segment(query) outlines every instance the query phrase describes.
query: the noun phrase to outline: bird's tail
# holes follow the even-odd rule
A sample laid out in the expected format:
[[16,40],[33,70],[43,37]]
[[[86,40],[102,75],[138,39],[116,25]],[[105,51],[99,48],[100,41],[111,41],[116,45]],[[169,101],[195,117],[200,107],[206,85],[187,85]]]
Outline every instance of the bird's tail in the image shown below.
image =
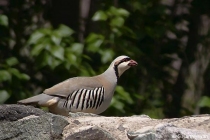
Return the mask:
[[31,105],[36,105],[43,106],[47,107],[57,102],[58,101],[57,97],[55,97],[45,94],[41,94],[25,99],[21,100],[16,103],[20,104]]

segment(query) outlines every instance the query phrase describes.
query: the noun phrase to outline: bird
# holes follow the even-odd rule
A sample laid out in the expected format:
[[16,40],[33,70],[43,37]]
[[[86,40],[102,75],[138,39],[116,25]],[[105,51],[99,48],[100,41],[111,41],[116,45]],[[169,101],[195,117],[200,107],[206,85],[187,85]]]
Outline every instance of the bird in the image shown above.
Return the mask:
[[94,76],[90,77],[76,77],[70,78],[49,88],[44,90],[43,93],[18,101],[18,104],[29,105],[44,107],[48,107],[49,112],[65,116],[68,116],[69,112],[75,113],[80,112],[88,113],[99,114],[105,111],[109,106],[115,90],[118,81],[121,75],[127,70],[131,67],[139,65],[136,61],[125,55],[121,55],[114,59],[106,71],[99,75]]

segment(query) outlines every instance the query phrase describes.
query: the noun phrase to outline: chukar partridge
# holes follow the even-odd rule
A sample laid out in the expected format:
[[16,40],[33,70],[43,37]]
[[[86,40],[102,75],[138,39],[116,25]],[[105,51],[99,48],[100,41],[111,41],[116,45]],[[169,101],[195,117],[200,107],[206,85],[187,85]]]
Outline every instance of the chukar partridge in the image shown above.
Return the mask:
[[23,104],[36,105],[41,106],[48,107],[50,112],[62,115],[67,116],[69,112],[83,112],[90,113],[99,114],[106,110],[110,103],[114,93],[117,82],[120,76],[128,69],[133,66],[137,66],[137,62],[133,60],[127,56],[119,56],[113,61],[105,72],[99,75],[91,77],[76,77],[68,79],[46,90],[41,94],[22,100],[18,101],[18,103]]

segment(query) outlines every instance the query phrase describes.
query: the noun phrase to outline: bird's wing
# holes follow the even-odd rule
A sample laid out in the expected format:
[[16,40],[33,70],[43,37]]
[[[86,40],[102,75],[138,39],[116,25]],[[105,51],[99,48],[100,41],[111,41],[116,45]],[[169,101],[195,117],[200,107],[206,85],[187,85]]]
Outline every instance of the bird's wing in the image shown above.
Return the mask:
[[43,93],[50,95],[55,96],[66,98],[75,91],[82,89],[91,90],[99,87],[103,87],[103,85],[98,81],[96,77],[75,77],[66,80],[52,87],[45,90],[44,91]]

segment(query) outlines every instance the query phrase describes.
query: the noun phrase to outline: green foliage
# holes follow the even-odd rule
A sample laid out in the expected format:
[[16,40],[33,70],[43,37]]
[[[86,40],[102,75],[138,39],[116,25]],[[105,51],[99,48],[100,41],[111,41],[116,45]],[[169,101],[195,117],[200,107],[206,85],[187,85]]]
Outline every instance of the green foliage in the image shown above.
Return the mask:
[[[92,18],[93,21],[106,21],[107,19],[111,19],[111,23],[110,21],[111,24],[115,18],[120,19],[118,18],[122,18],[123,22],[124,21],[123,17],[127,17],[129,16],[129,12],[126,10],[121,8],[117,8],[112,6],[107,10],[105,11],[100,10],[95,13]],[[119,24],[122,26],[121,20],[120,22],[115,23],[118,24],[115,26],[119,26]]]
[[0,97],[1,95],[0,103],[4,103],[10,96],[19,96],[13,94],[17,94],[17,89],[20,90],[22,90],[22,94],[26,94],[27,92],[23,87],[19,87],[20,85],[25,83],[26,81],[30,80],[30,78],[27,74],[20,72],[16,67],[15,69],[15,65],[19,64],[18,59],[14,57],[9,57],[11,58],[6,59],[5,63],[1,63],[0,66]]
[[[92,18],[92,20],[96,22],[100,22],[101,26],[106,28],[108,30],[104,30],[98,31],[101,33],[91,33],[87,36],[86,41],[87,51],[93,53],[98,53],[100,54],[102,63],[104,63],[104,64],[111,61],[112,60],[115,53],[114,50],[117,50],[114,48],[118,47],[118,44],[117,43],[120,37],[124,34],[130,33],[128,35],[132,34],[133,36],[133,33],[129,28],[124,25],[126,19],[129,15],[129,12],[126,10],[121,8],[117,8],[112,6],[111,7],[104,11],[100,10],[95,13]],[[120,43],[121,46],[124,43]]]
[[57,67],[62,64],[65,65],[66,69],[70,69],[71,65],[73,65],[76,67],[78,67],[79,58],[78,60],[77,57],[81,57],[83,50],[83,45],[80,43],[76,43],[71,36],[74,32],[73,30],[72,30],[68,27],[64,25],[60,25],[58,28],[54,30],[50,28],[46,28],[40,29],[31,34],[27,44],[32,48],[31,51],[31,56],[36,59],[35,60],[38,67],[39,68],[41,68],[47,66],[51,68],[51,69],[55,69]]
[[1,96],[0,100],[0,104],[4,103],[10,96],[8,92],[5,90],[0,90],[0,94]]
[[199,100],[198,105],[200,107],[209,107],[210,109],[210,97],[204,96]]
[[131,97],[128,92],[126,92],[122,86],[117,86],[116,89],[116,94],[113,99],[111,103],[111,106],[117,110],[118,110],[122,113],[125,113],[126,112],[125,108],[126,109],[125,107],[128,105],[134,104],[134,102],[132,98]]
[[6,26],[7,28],[8,24],[8,19],[6,15],[0,15],[0,25]]
[[87,37],[86,41],[87,45],[87,49],[89,52],[93,52],[94,53],[99,51],[100,49],[100,47],[104,41],[104,36],[99,34],[92,33]]

